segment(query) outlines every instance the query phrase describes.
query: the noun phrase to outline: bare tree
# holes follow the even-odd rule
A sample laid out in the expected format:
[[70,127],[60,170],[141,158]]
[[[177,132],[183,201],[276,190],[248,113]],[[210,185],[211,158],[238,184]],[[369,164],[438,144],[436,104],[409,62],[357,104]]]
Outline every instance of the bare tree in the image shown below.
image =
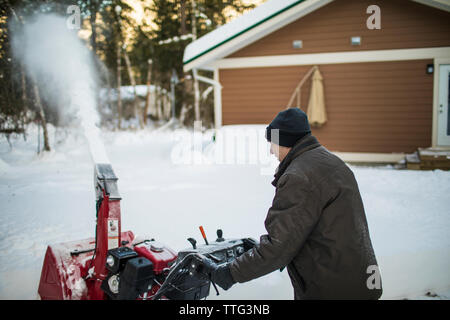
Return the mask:
[[187,33],[186,24],[186,0],[180,0],[180,21],[181,19],[180,26],[180,34],[183,35]]
[[44,146],[44,150],[46,151],[50,151],[49,141],[48,136],[47,126],[45,114],[41,100],[36,80],[34,76],[35,75],[31,75],[33,91],[34,92],[35,100],[36,104],[38,107],[41,123],[43,128]]
[[120,43],[118,43],[117,48],[117,101],[118,125],[118,129],[121,129],[122,114],[122,110],[121,89],[121,50]]
[[134,99],[133,104],[133,109],[135,118],[137,117],[139,122],[140,128],[143,129],[144,125],[143,119],[142,119],[138,104],[138,99],[136,89],[136,82],[134,77],[132,71],[130,60],[128,54],[126,50],[126,46],[124,43],[123,48],[123,53],[124,57],[130,82],[133,88]]
[[94,54],[96,54],[97,50],[97,35],[96,20],[98,8],[99,4],[97,0],[91,0],[89,4],[90,18],[89,18],[92,31],[90,41],[91,39],[91,44]]
[[145,105],[143,113],[143,120],[145,126],[147,123],[147,116],[150,105],[151,89],[151,77],[152,65],[152,61],[150,58],[148,61],[147,84],[146,82],[147,88],[147,92]]
[[[193,69],[193,76],[194,98],[194,103],[195,121],[200,121],[200,93],[199,84],[197,78],[197,73],[196,69]],[[193,40],[194,42],[197,38],[196,16],[196,10],[197,12],[195,0],[191,0],[192,8],[192,28]]]
[[[37,83],[35,76],[31,73],[30,77],[33,90],[35,98],[35,102],[38,108],[39,112],[40,120],[43,128],[44,142],[44,151],[50,151],[50,146],[48,136],[47,123],[44,109],[41,100]],[[22,100],[25,107],[26,101],[26,82],[25,73],[23,67],[21,67],[21,71],[22,95]],[[7,0],[6,4],[9,8],[12,14],[20,25],[24,27],[25,23],[22,18],[18,16],[13,8]]]
[[[21,82],[22,96],[21,96],[23,108],[23,113],[21,117],[22,125],[23,128],[26,121],[28,107],[27,106],[28,103],[27,94],[26,77],[24,68],[22,64],[21,64],[20,68]],[[26,138],[26,134],[24,129],[23,134],[25,140]]]

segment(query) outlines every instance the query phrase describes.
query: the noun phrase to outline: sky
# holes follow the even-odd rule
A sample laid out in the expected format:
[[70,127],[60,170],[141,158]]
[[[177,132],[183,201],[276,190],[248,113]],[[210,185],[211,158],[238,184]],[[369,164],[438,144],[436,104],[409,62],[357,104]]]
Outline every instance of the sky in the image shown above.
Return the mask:
[[[154,1],[150,0],[126,0],[125,2],[134,9],[130,14],[129,12],[129,17],[134,20],[137,25],[142,25],[144,24],[155,27],[152,22],[153,18],[151,14],[144,12],[143,5],[149,5]],[[91,34],[90,25],[88,21],[86,20],[82,28],[79,32],[79,37],[85,40],[89,38]],[[131,27],[125,28],[126,43],[130,43],[135,34]],[[243,0],[242,2],[245,4],[254,4],[257,6],[267,1],[268,0]],[[240,15],[239,13],[230,10],[229,15],[231,20]],[[102,23],[98,19],[97,23]],[[151,28],[147,30],[148,32]]]

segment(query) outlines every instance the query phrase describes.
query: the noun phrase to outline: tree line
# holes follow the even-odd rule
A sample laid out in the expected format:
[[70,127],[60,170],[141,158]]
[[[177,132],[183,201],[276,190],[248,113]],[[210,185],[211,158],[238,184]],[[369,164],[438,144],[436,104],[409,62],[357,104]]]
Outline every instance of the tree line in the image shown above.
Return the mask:
[[[185,47],[194,40],[224,24],[230,19],[230,15],[239,15],[255,6],[239,0],[140,0],[138,4],[142,13],[140,21],[132,16],[136,9],[127,0],[0,0],[0,133],[8,137],[12,134],[23,134],[25,139],[27,124],[34,122],[43,128],[43,150],[50,150],[45,124],[50,123],[56,126],[62,126],[57,113],[39,93],[39,87],[35,80],[27,74],[20,62],[15,59],[12,53],[11,42],[12,29],[27,23],[28,18],[36,14],[54,13],[68,16],[68,6],[75,6],[79,9],[81,30],[87,35],[83,39],[95,58],[95,67],[100,79],[100,86],[106,94],[101,101],[99,93],[99,112],[102,116],[102,124],[117,129],[124,129],[126,120],[132,118],[137,129],[146,127],[150,122],[159,123],[166,121],[173,116],[183,125],[191,125],[194,120],[201,120],[205,126],[213,126],[213,98],[208,84],[196,81],[191,72],[184,73],[182,60]],[[123,85],[131,88],[133,99],[124,100],[121,95]],[[175,76],[179,81],[171,89],[171,81]],[[147,88],[143,97],[137,86]],[[206,71],[198,71],[204,76],[213,77]],[[167,103],[172,109],[170,115],[162,109],[168,109]],[[172,100],[170,90],[173,89],[176,98]],[[151,86],[156,89],[151,91]]]

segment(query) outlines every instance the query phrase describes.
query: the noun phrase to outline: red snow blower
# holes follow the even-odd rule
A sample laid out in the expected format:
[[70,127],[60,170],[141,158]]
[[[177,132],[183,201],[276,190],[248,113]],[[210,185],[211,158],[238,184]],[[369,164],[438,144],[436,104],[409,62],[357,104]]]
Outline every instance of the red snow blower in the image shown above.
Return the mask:
[[[120,196],[118,192],[117,179],[110,164],[95,164],[94,182],[96,193],[96,223],[95,238],[52,245],[48,246],[45,256],[38,291],[40,299],[73,299],[92,300],[109,299],[132,300],[160,299],[195,300],[206,298],[209,294],[211,283],[207,268],[203,263],[205,256],[219,264],[231,262],[237,257],[254,246],[257,242],[251,238],[235,239],[223,239],[221,229],[217,230],[216,242],[208,243],[204,230],[200,227],[206,245],[197,245],[196,240],[192,238],[187,239],[193,247],[176,253],[165,245],[152,239],[138,238],[131,231],[121,232]],[[212,283],[217,292],[216,285]]]

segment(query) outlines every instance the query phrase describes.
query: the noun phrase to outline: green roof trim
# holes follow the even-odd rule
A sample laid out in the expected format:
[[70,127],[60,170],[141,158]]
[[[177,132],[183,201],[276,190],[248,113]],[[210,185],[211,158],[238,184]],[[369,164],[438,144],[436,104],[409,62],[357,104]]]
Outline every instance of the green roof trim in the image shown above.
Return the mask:
[[262,20],[239,32],[225,40],[204,51],[185,62],[183,62],[183,65],[187,64],[193,61],[220,46],[229,41],[260,25],[278,15],[305,1],[306,0],[300,0],[278,11]]

